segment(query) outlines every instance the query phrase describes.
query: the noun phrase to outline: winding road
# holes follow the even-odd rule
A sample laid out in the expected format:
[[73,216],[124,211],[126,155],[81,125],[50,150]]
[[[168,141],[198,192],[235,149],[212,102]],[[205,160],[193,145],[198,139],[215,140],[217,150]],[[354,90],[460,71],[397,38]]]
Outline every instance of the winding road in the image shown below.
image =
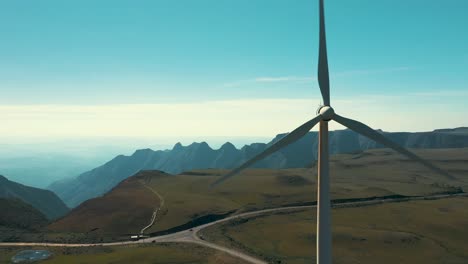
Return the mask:
[[[20,242],[4,243],[0,243],[0,246],[16,247],[29,246],[65,247],[81,247],[104,246],[116,246],[136,244],[177,242],[182,243],[192,243],[218,250],[251,263],[258,264],[263,264],[268,263],[263,260],[250,256],[241,252],[208,242],[203,239],[197,234],[202,230],[208,227],[241,218],[249,218],[264,214],[289,211],[298,211],[317,207],[314,205],[308,205],[306,206],[294,206],[266,209],[242,213],[228,217],[185,230],[170,234],[141,239],[138,241],[127,241],[108,243],[80,244],[46,243],[26,243]],[[397,198],[379,199],[366,201],[346,202],[334,205],[335,208],[354,207],[366,206],[385,203],[390,203],[421,200],[431,200],[455,197],[468,197],[468,193],[459,193],[455,194],[443,194],[424,196]]]
[[159,194],[156,190],[152,188],[146,183],[142,183],[144,187],[148,189],[157,196],[160,202],[158,208],[156,208],[152,215],[149,225],[145,226],[140,232],[140,235],[143,235],[145,231],[153,225],[157,217],[158,212],[163,208],[165,204],[165,200],[163,196]]

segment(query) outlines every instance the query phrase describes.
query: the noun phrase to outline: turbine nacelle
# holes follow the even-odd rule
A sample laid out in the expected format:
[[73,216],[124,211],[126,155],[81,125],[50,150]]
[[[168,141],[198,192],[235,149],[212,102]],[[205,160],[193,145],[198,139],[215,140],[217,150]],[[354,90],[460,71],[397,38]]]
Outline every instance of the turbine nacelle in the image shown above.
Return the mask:
[[321,117],[322,115],[322,120],[326,121],[330,121],[334,117],[335,113],[334,109],[332,107],[328,106],[322,106],[318,111],[318,113]]

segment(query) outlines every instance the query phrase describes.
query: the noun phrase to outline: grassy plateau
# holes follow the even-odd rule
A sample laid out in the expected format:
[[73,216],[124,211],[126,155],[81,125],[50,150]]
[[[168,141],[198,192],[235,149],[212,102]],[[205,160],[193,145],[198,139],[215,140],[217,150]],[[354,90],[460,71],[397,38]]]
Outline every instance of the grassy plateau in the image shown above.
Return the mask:
[[[447,199],[383,204],[365,207],[341,208],[332,210],[333,226],[333,249],[334,263],[353,264],[364,263],[378,263],[383,264],[404,263],[413,264],[468,263],[468,198],[451,198]],[[316,229],[316,210],[309,209],[301,212],[272,214],[251,219],[241,219],[218,226],[211,227],[203,231],[202,236],[206,240],[241,250],[264,259],[271,263],[291,263],[295,264],[310,263],[315,263]]]

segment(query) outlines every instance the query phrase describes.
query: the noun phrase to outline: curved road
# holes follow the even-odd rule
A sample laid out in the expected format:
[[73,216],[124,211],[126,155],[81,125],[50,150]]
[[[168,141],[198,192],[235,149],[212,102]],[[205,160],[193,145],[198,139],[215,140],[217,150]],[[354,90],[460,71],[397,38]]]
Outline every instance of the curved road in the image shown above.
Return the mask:
[[143,235],[145,231],[153,225],[156,219],[158,211],[159,212],[164,207],[165,201],[164,197],[161,195],[155,190],[145,183],[142,183],[143,186],[148,189],[157,196],[160,202],[159,207],[155,209],[155,210],[152,215],[149,225],[145,226],[140,232],[140,235]]
[[[265,264],[266,262],[235,250],[224,247],[202,240],[198,234],[198,232],[208,227],[218,224],[241,218],[249,218],[264,214],[285,211],[297,211],[317,207],[314,205],[307,206],[295,206],[275,208],[261,210],[243,213],[231,216],[186,230],[166,235],[158,236],[142,239],[138,241],[127,241],[108,243],[82,244],[45,243],[24,243],[20,242],[8,243],[0,243],[0,246],[19,246],[37,246],[60,247],[80,247],[103,246],[114,246],[149,243],[179,242],[186,243],[192,243],[218,250],[239,258],[251,263],[258,264]],[[390,203],[407,201],[439,199],[464,196],[468,198],[468,193],[460,193],[456,194],[444,194],[416,197],[394,198],[376,200],[352,202],[342,203],[334,205],[335,208],[352,207],[365,206],[386,203]]]

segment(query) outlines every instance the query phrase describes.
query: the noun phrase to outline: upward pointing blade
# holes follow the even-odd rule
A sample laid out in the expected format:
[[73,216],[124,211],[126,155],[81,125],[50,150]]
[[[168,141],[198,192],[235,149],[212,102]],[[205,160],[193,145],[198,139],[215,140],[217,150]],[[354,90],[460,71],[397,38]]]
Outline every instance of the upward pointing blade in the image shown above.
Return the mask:
[[452,180],[456,179],[451,175],[427,161],[397,144],[393,142],[374,130],[366,125],[357,121],[340,116],[338,114],[334,114],[333,120],[369,138],[402,154],[408,157],[413,160],[418,162],[422,164],[428,168]]
[[235,175],[252,165],[256,162],[264,158],[294,142],[300,139],[306,134],[320,121],[322,117],[320,115],[310,120],[294,130],[290,133],[269,147],[261,153],[246,162],[239,167],[233,170],[212,184],[211,183],[211,188],[223,182],[229,178]]
[[329,77],[328,60],[327,56],[326,37],[325,27],[324,10],[324,1],[320,0],[319,2],[320,16],[319,51],[318,74],[318,79],[319,85],[324,102],[325,107],[330,105]]

